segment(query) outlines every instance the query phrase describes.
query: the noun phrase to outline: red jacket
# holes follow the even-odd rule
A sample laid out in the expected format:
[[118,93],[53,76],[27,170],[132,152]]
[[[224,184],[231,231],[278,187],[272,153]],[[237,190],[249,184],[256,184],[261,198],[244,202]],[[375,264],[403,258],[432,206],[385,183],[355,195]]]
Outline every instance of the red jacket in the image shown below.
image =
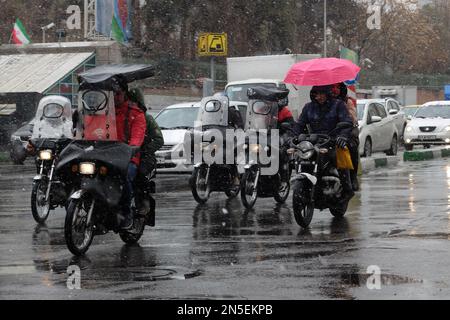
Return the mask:
[[[120,106],[116,106],[116,118],[117,136],[119,141],[123,141],[131,146],[137,146],[141,147],[144,141],[147,126],[144,112],[134,103],[128,101]],[[129,134],[128,141],[126,139],[125,125],[127,114],[129,118],[128,123],[129,127],[128,134]],[[139,165],[140,161],[140,154],[131,160],[131,161],[137,165]]]
[[286,120],[288,121],[292,120],[293,122],[293,115],[290,110],[286,107],[285,107],[279,111],[278,116],[278,123],[282,123],[286,121]]

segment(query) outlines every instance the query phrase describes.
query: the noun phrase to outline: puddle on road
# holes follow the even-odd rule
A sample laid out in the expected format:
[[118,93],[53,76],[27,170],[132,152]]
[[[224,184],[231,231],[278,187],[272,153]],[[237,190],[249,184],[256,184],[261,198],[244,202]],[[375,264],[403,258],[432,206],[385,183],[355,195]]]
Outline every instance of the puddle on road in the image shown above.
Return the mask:
[[423,233],[417,233],[417,231],[402,229],[392,230],[388,232],[372,232],[370,237],[373,238],[407,238],[428,239],[439,239],[450,240],[450,234],[446,232]]

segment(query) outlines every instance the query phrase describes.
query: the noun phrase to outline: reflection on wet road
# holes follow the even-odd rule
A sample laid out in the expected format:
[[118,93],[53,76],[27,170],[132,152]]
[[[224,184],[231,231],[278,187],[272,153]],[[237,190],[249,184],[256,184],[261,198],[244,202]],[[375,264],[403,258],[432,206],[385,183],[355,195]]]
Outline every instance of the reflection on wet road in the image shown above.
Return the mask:
[[[186,184],[187,177],[159,176],[157,200],[157,227],[146,231],[138,246],[125,246],[116,234],[96,238],[87,255],[82,258],[74,258],[66,248],[63,229],[64,210],[53,212],[46,226],[36,226],[31,216],[29,201],[33,167],[0,166],[0,299],[295,299],[314,299],[447,298],[449,294],[450,257],[448,253],[450,228],[450,164],[445,160],[406,165],[389,171],[377,171],[362,178],[362,191],[354,198],[344,219],[334,219],[328,211],[316,212],[310,229],[302,230],[294,222],[290,199],[286,205],[278,205],[271,199],[259,199],[254,211],[246,211],[237,199],[227,200],[224,195],[213,195],[208,204],[201,206],[194,202]],[[68,278],[67,267],[76,264],[81,270],[81,290],[68,290],[66,283]],[[380,280],[382,290],[369,290],[366,285],[373,275],[367,273],[368,266],[378,266],[381,271]]]

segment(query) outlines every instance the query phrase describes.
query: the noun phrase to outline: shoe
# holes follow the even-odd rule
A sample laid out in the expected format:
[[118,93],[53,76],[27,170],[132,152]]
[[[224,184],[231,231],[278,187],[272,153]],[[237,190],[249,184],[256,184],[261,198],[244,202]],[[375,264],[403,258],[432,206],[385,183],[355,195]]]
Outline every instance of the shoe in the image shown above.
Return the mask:
[[359,191],[359,183],[357,179],[356,179],[352,181],[352,188],[354,192]]
[[124,217],[120,225],[120,230],[125,231],[127,231],[133,228],[133,219],[132,219],[129,217]]
[[150,210],[150,201],[144,198],[138,207],[138,214],[141,216],[146,216]]

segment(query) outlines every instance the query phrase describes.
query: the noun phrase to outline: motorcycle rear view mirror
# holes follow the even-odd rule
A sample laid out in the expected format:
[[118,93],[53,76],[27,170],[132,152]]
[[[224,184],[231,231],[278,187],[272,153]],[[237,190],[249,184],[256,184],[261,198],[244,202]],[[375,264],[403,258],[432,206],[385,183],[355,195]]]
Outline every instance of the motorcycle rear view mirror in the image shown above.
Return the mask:
[[44,117],[48,119],[56,119],[60,118],[63,114],[64,110],[63,106],[60,105],[55,103],[50,103],[44,107],[43,114]]
[[91,90],[84,92],[82,96],[82,101],[83,107],[86,111],[95,113],[103,110],[107,107],[108,103],[108,97],[105,92],[101,91]]
[[212,101],[208,101],[205,106],[205,111],[208,112],[217,112],[221,109],[221,105],[220,101],[216,100],[210,100]]
[[266,115],[267,115],[270,113],[271,109],[271,105],[265,102],[261,101],[255,101],[252,106],[252,109],[255,114]]

